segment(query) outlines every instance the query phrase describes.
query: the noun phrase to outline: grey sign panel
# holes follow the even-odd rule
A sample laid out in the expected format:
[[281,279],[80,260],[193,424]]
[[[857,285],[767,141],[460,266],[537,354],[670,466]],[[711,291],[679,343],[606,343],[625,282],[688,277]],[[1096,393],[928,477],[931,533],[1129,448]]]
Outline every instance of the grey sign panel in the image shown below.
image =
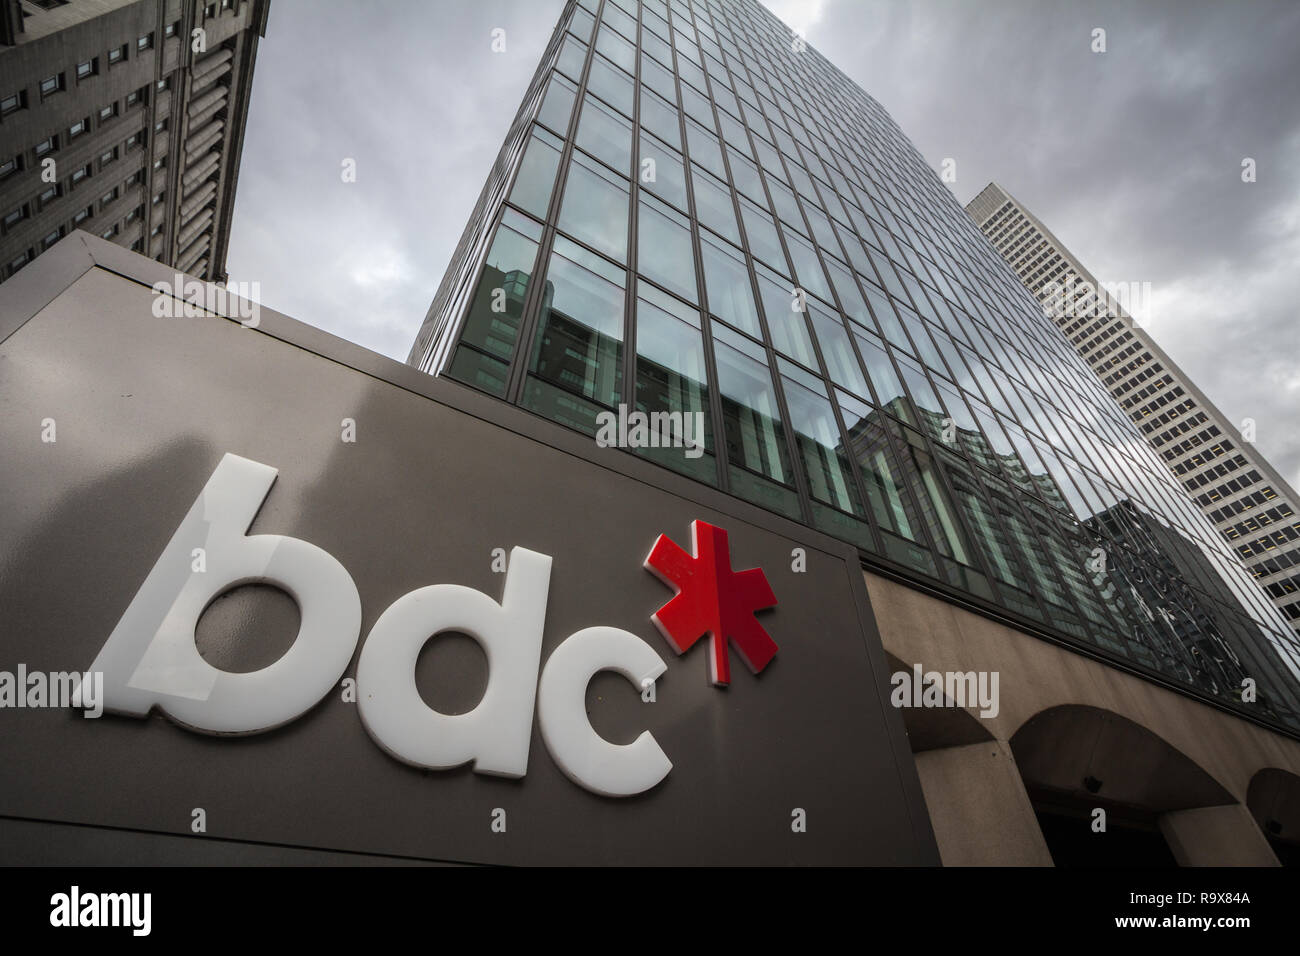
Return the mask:
[[[278,476],[249,533],[298,537],[331,553],[353,577],[363,606],[358,653],[378,616],[404,593],[431,584],[464,584],[500,601],[505,575],[493,570],[493,549],[527,548],[553,557],[541,666],[568,635],[596,624],[622,628],[643,639],[668,664],[650,704],[623,677],[601,672],[587,690],[592,727],[617,744],[650,730],[674,766],[662,783],[632,798],[601,797],[568,780],[548,751],[535,719],[526,776],[518,779],[410,767],[377,747],[340,687],[300,718],[271,732],[239,737],[200,735],[162,716],[86,718],[66,709],[0,708],[0,818],[141,831],[139,854],[130,841],[113,840],[125,862],[148,858],[142,833],[429,860],[514,864],[934,864],[938,858],[901,720],[887,702],[888,674],[853,549],[634,458],[262,310],[258,329],[218,316],[160,318],[152,312],[158,266],[79,235],[66,241],[0,291],[0,563],[0,671],[84,671],[90,666],[224,454],[230,453],[278,468]],[[757,615],[780,650],[762,674],[753,675],[733,652],[730,687],[709,684],[706,639],[678,657],[650,620],[673,592],[641,565],[661,532],[689,550],[695,518],[728,530],[733,568],[762,567],[780,604]],[[208,608],[196,640],[209,661],[229,671],[262,667],[288,648],[298,623],[292,604],[251,597],[244,588]],[[487,676],[483,655],[471,639],[432,640],[416,669],[422,693],[444,710],[471,709]],[[806,572],[791,570],[794,548],[806,549]],[[195,809],[203,810],[205,834],[194,835]],[[355,441],[343,441],[344,419],[355,422]]]

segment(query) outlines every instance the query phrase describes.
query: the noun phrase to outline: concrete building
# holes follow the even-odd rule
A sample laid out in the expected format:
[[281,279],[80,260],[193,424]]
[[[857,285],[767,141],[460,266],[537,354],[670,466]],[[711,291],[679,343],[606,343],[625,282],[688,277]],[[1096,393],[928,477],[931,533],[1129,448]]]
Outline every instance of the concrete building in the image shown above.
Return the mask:
[[[754,0],[582,0],[567,4],[409,355],[408,362],[605,443],[605,422],[632,413],[701,417],[705,449],[694,457],[629,437],[623,451],[857,547],[886,653],[898,670],[1001,674],[1003,705],[995,717],[967,708],[903,710],[940,854],[946,863],[1267,862],[1293,858],[1297,827],[1283,798],[1261,796],[1275,769],[1297,793],[1300,657],[1291,627],[1101,385],[882,107]],[[1110,811],[1110,838],[1089,840],[1088,817],[1098,807]],[[1213,438],[1199,454],[1222,460],[1235,452]]]
[[1023,204],[992,182],[966,206],[972,217],[1031,293],[1041,301],[1066,338],[1139,429],[1156,455],[1241,559],[1256,582],[1300,635],[1300,497],[1269,463],[1239,425],[1232,424],[1134,320],[1120,300],[1128,286],[1116,290],[1100,283]]
[[270,0],[102,0],[95,2],[0,0],[0,281],[6,280],[75,229],[90,232],[197,277],[225,280],[225,261],[258,40],[265,30]]

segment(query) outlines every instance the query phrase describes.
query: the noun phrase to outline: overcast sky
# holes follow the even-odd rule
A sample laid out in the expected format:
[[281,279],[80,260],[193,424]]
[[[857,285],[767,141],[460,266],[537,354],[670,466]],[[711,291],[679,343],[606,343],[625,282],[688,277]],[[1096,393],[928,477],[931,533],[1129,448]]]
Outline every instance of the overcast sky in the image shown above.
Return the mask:
[[[1032,210],[1102,282],[1150,283],[1151,297],[1136,311],[1144,326],[1233,422],[1255,418],[1259,448],[1294,486],[1300,485],[1300,198],[1300,5],[1284,0],[1099,2],[1095,0],[769,0],[768,5],[886,108],[936,171],[947,157],[956,161],[955,195],[963,204],[994,179]],[[229,254],[230,281],[257,281],[264,305],[403,361],[562,7],[561,0],[273,0],[267,35],[260,46]],[[1242,159],[1255,159],[1257,182],[1242,183]],[[356,160],[356,183],[342,182],[343,160]],[[491,52],[493,29],[505,29],[506,51]],[[1106,52],[1092,52],[1095,28],[1105,29]]]

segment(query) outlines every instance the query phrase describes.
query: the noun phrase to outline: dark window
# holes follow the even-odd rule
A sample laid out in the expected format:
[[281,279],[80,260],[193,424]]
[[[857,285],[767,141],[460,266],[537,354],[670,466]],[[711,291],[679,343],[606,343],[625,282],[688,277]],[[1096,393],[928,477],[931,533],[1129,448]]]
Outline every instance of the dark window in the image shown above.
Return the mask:
[[19,91],[0,100],[0,116],[6,115],[26,107],[26,91]]

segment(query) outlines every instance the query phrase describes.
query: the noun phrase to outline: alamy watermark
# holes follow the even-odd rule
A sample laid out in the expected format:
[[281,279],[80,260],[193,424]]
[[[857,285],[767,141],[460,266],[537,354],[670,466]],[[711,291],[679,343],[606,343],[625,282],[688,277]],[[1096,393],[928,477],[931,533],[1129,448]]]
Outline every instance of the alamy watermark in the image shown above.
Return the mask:
[[54,672],[28,671],[26,665],[19,663],[15,672],[0,671],[0,708],[70,708],[83,710],[86,718],[99,718],[103,712],[103,673],[98,671],[82,673],[76,672]]
[[644,412],[637,410],[630,410],[626,404],[620,404],[617,411],[602,411],[596,417],[597,424],[596,443],[601,447],[642,448],[684,448],[686,458],[699,459],[704,453],[705,416],[703,411]]
[[152,305],[152,315],[160,318],[197,317],[209,313],[239,320],[244,327],[256,328],[260,321],[260,283],[240,281],[223,285],[206,282],[177,273],[172,280],[161,280],[153,284],[152,289],[155,295]]
[[999,671],[942,672],[934,671],[924,672],[921,664],[916,664],[911,672],[899,671],[892,674],[890,682],[893,689],[889,699],[894,707],[939,708],[957,708],[978,707],[980,718],[994,718],[1000,713],[999,690]]
[[1135,325],[1140,324],[1135,316],[1141,315],[1149,318],[1152,299],[1152,287],[1150,281],[1104,281],[1097,285],[1070,275],[1063,282],[1052,279],[1041,287],[1040,296],[1045,316],[1056,319],[1086,317],[1102,314],[1119,315],[1126,314]]

